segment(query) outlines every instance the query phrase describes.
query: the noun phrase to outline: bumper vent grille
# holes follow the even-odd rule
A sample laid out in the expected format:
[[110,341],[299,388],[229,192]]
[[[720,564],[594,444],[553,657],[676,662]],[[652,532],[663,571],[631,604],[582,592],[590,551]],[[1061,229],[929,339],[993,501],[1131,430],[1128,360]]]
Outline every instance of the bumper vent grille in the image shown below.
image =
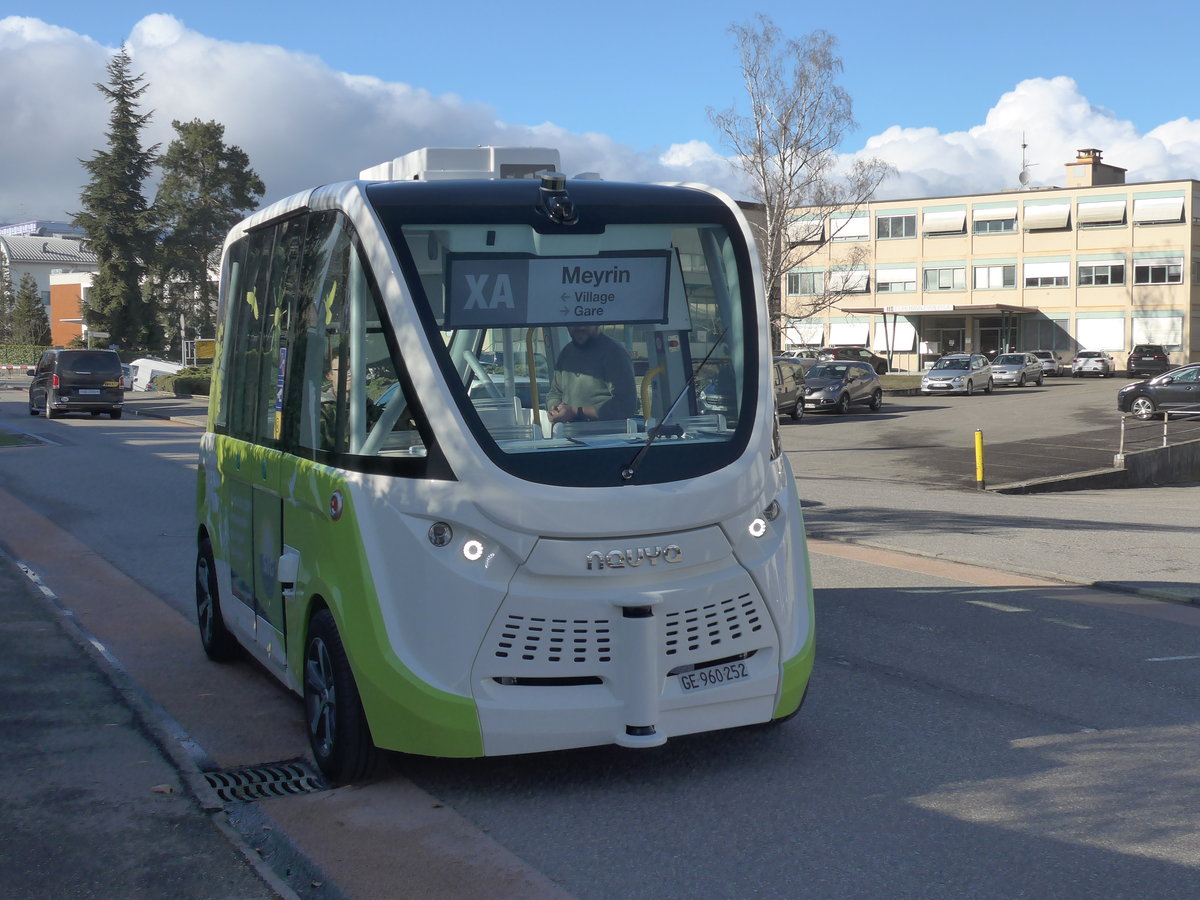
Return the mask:
[[498,658],[527,662],[610,663],[613,653],[611,621],[607,619],[576,619],[529,616],[509,614],[500,633],[494,654]]
[[762,615],[754,599],[747,593],[736,597],[714,602],[697,607],[668,613],[663,616],[665,646],[665,654],[670,657],[682,651],[695,651],[719,646],[724,642],[731,642],[763,630]]

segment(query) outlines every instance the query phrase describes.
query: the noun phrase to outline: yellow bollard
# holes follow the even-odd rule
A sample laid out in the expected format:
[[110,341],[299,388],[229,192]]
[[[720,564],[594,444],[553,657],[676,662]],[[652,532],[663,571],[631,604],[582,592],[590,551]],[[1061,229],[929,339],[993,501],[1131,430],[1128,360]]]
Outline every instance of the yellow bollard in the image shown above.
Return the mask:
[[975,434],[976,481],[978,490],[985,490],[983,435],[981,429],[976,429]]

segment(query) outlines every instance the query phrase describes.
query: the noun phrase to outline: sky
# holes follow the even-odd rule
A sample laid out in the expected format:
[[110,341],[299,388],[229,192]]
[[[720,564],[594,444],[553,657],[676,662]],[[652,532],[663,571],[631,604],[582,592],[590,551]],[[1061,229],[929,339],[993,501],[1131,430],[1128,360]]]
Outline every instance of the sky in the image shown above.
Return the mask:
[[225,126],[225,142],[242,147],[267,186],[266,203],[318,184],[355,178],[361,169],[425,146],[555,146],[567,175],[592,170],[611,180],[698,180],[747,197],[708,110],[746,107],[730,25],[750,23],[763,12],[790,38],[822,28],[835,36],[857,124],[838,149],[844,166],[858,157],[878,157],[895,167],[876,199],[914,198],[1015,189],[1024,159],[1034,186],[1060,185],[1077,148],[1100,148],[1105,162],[1126,168],[1130,182],[1200,177],[1200,111],[1191,66],[1200,7],[1171,1],[967,5],[927,0],[814,4],[780,0],[607,0],[601,3],[346,1],[338,5],[260,0],[250,3],[8,0],[0,10],[0,222],[70,219],[87,176],[79,161],[104,148],[109,106],[94,84],[106,81],[106,62],[124,44],[147,85],[141,110],[154,112],[142,141],[165,148],[174,135],[171,120],[216,120]]

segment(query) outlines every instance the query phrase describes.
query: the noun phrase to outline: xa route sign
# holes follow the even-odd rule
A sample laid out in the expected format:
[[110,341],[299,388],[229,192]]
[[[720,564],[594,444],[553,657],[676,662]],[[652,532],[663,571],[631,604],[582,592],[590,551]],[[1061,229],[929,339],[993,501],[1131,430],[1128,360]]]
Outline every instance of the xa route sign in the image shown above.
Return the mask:
[[618,323],[663,323],[666,319],[671,252],[665,250],[615,256],[540,258],[497,255],[453,255],[449,261],[447,276],[449,283],[446,328],[456,328]]

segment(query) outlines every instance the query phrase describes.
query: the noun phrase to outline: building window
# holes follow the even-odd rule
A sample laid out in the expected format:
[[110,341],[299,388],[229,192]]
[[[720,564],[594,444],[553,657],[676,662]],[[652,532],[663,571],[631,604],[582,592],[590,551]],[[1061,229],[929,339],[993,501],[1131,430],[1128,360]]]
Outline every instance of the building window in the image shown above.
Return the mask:
[[924,291],[932,291],[965,290],[965,267],[947,267],[943,268],[924,268]]
[[845,218],[831,218],[831,237],[833,241],[860,241],[869,239],[869,215],[856,215]]
[[1015,288],[1016,280],[1016,269],[1015,265],[976,266],[973,270],[974,288],[978,290]]
[[973,234],[979,234],[1011,233],[1016,231],[1016,217],[1006,219],[976,220],[973,223]]
[[1123,285],[1125,281],[1125,265],[1121,263],[1111,263],[1085,264],[1081,263],[1078,267],[1078,285],[1083,286],[1094,286]]
[[894,216],[877,216],[876,221],[876,239],[907,238],[916,237],[916,215],[896,215]]
[[891,292],[915,292],[917,285],[916,267],[901,269],[876,269],[876,293]]
[[1135,261],[1134,266],[1134,285],[1161,284],[1182,284],[1182,258],[1160,258],[1159,259]]
[[1070,261],[1038,261],[1024,263],[1024,287],[1029,288],[1064,287],[1069,286]]
[[806,295],[819,295],[823,293],[823,272],[810,272],[806,273],[787,273],[787,292],[789,296]]

